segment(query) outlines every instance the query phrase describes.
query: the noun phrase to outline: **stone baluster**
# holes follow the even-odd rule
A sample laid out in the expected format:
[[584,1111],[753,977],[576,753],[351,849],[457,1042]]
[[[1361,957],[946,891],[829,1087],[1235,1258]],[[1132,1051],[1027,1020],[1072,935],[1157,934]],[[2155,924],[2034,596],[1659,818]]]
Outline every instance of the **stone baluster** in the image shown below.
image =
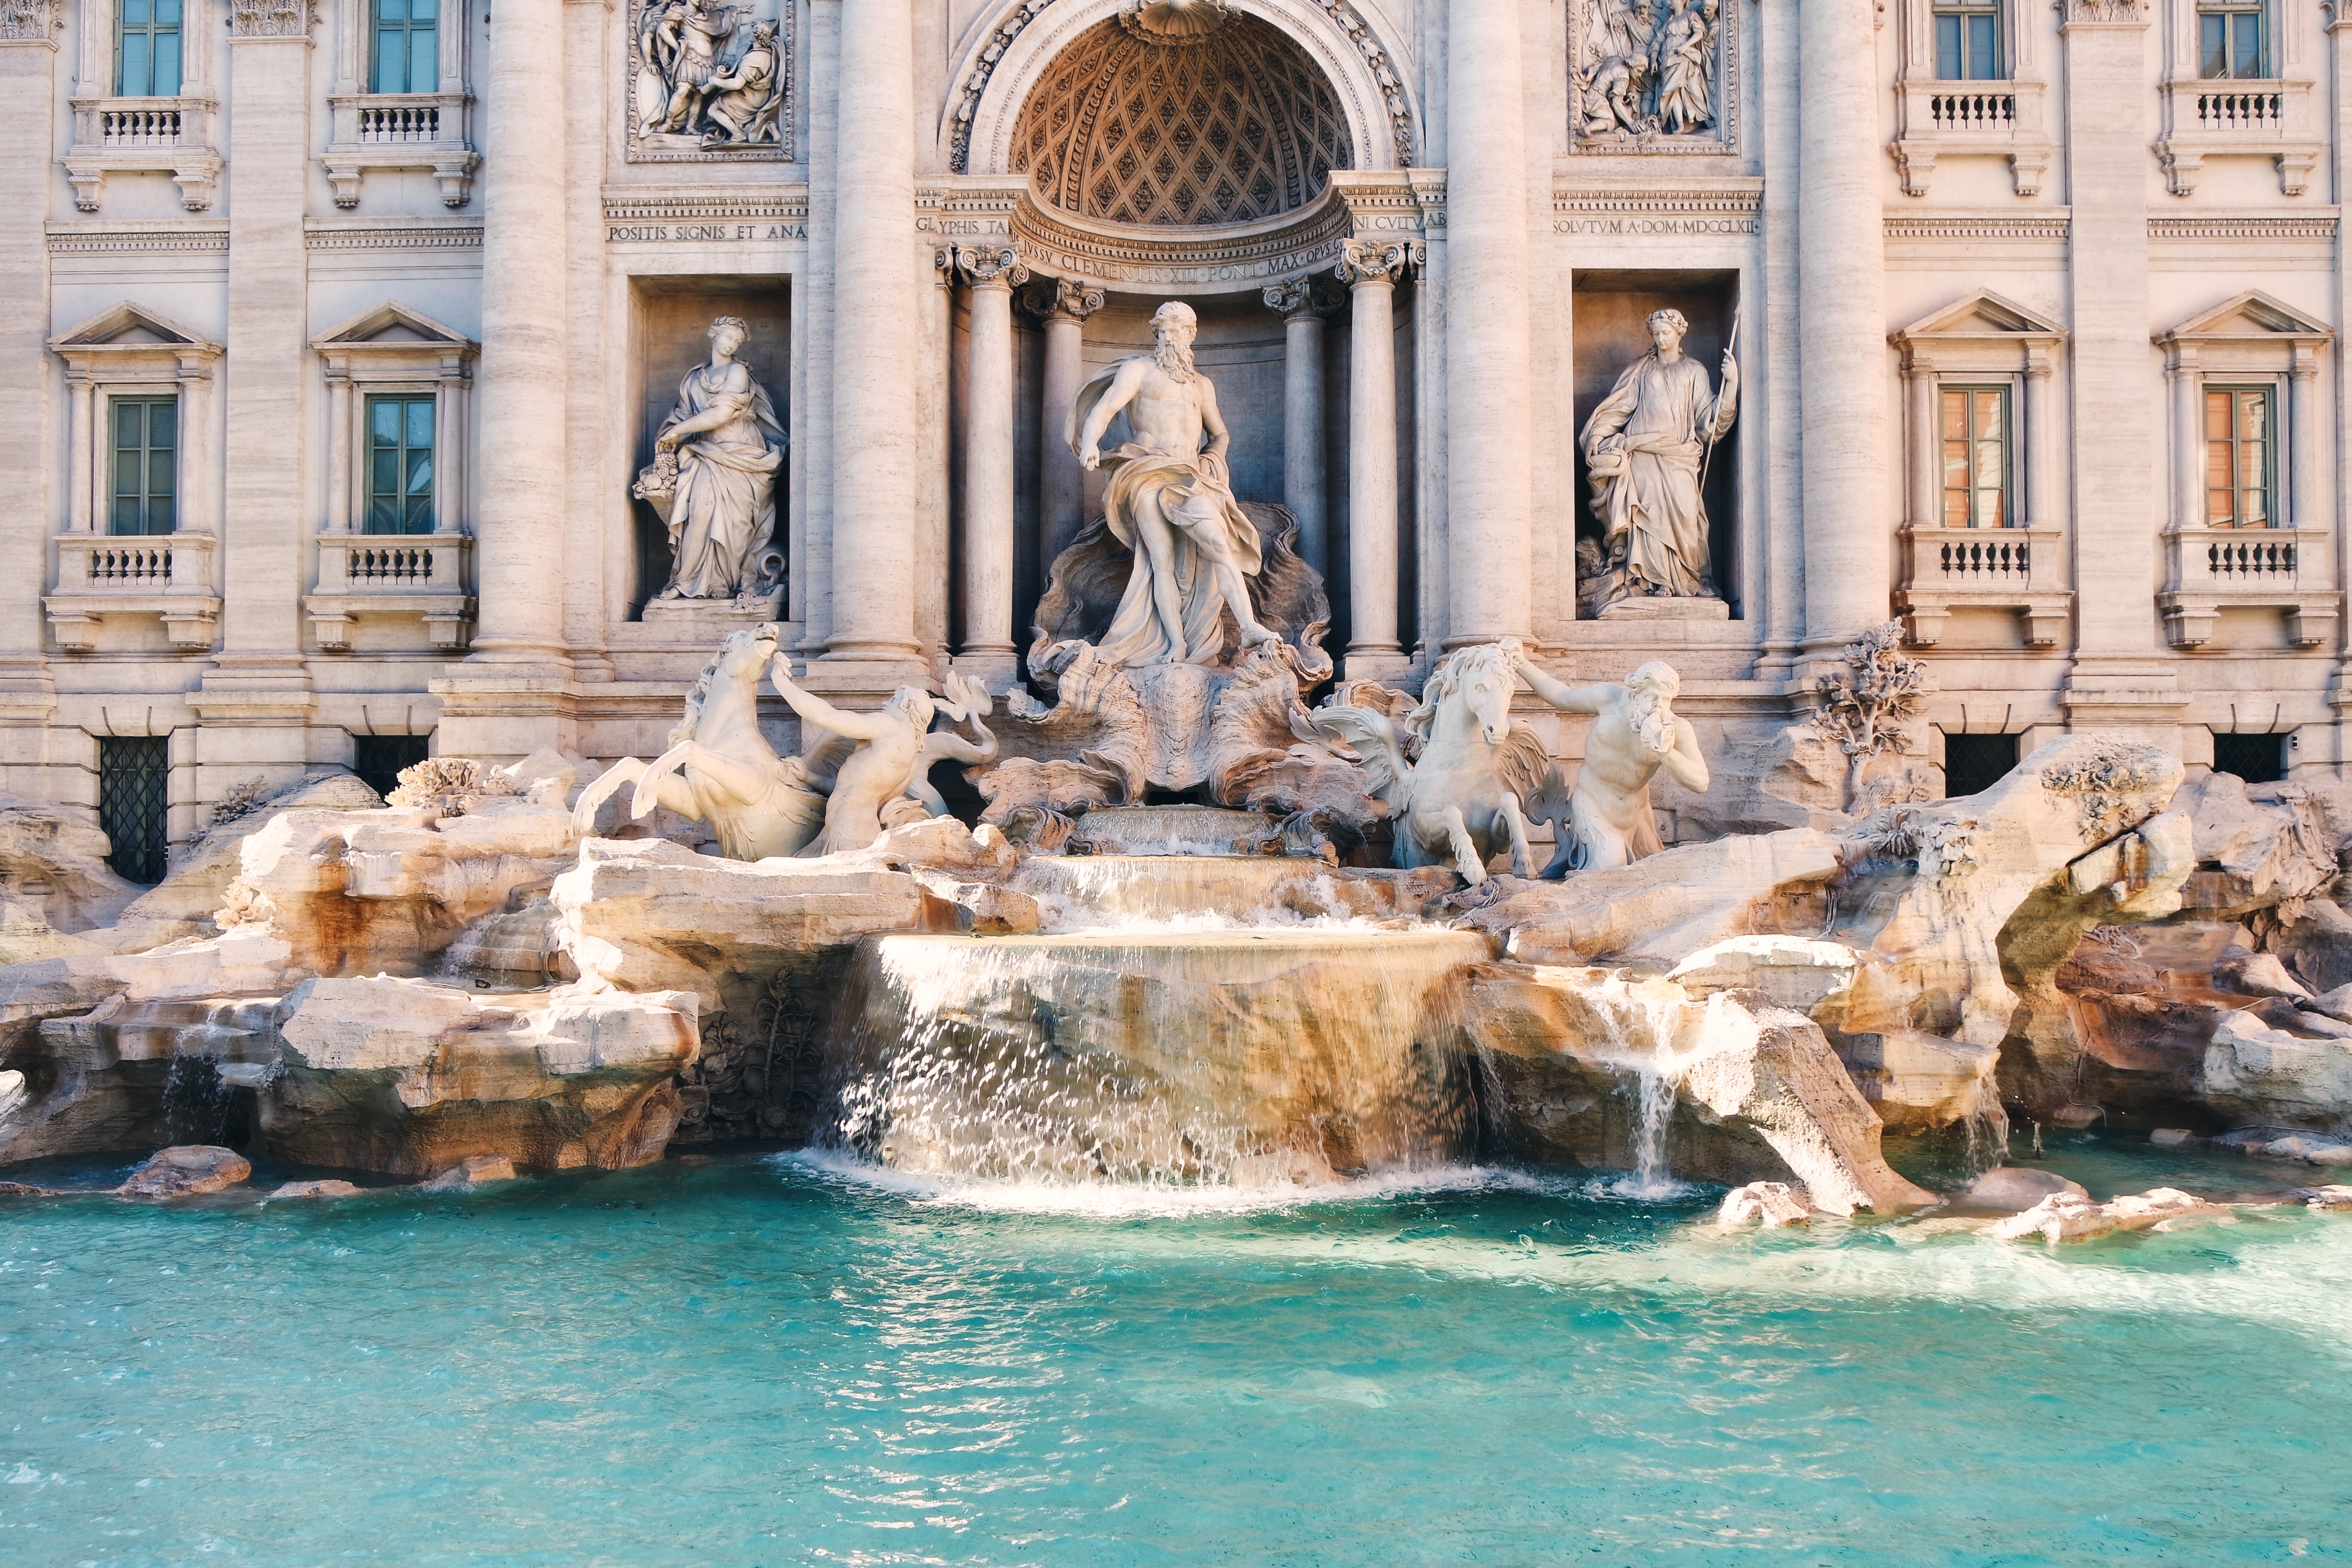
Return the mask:
[[1533,603],[1528,165],[1520,7],[1517,0],[1454,0],[1449,9],[1446,79],[1448,276],[1444,306],[1446,322],[1448,623],[1443,636],[1446,647],[1530,634]]
[[1393,300],[1394,285],[1414,258],[1403,243],[1349,241],[1344,247],[1337,276],[1350,289],[1349,451],[1349,568],[1350,633],[1344,670],[1349,679],[1387,679],[1402,672],[1408,661],[1400,644],[1399,489]]
[[1072,404],[1085,378],[1082,358],[1084,321],[1104,306],[1102,289],[1064,277],[1044,280],[1026,297],[1029,309],[1042,320],[1045,341],[1040,428],[1041,573],[1050,572],[1051,563],[1072,542],[1084,521],[1085,472],[1065,442],[1064,430]]
[[1841,647],[1890,615],[1891,531],[1885,510],[1885,338],[1880,156],[1854,141],[1853,126],[1874,121],[1878,94],[1871,0],[1806,0],[1798,12],[1801,38],[1799,235],[1800,382],[1803,419],[1801,452],[1806,648]]
[[1261,294],[1266,306],[1281,316],[1286,327],[1284,467],[1284,503],[1297,520],[1297,553],[1328,581],[1329,576],[1323,438],[1324,395],[1322,362],[1325,319],[1332,307],[1312,279],[1302,278],[1265,287]]
[[924,679],[908,574],[918,569],[915,524],[919,485],[918,443],[908,404],[919,373],[916,311],[913,38],[910,0],[855,0],[840,9],[833,311],[834,503],[830,594],[833,623],[823,669],[812,668],[809,678],[820,689],[882,695],[899,683]]
[[1014,544],[1014,368],[1012,305],[1013,289],[1028,279],[1015,249],[1005,247],[955,247],[951,265],[968,290],[970,312],[969,368],[966,382],[961,622],[963,634],[956,667],[998,691],[1008,688],[1018,672],[1012,622]]

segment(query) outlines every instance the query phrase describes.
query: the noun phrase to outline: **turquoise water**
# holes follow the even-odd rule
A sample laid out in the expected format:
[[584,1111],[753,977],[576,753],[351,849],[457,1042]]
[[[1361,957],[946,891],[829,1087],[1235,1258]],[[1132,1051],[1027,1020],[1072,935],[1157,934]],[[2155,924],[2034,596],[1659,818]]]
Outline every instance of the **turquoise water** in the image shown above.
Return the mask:
[[[94,1198],[14,1201],[0,1210],[0,1564],[873,1564],[2194,1563],[2352,1558],[2352,1219],[2281,1211],[2224,1227],[2058,1249],[1992,1243],[1918,1223],[1724,1237],[1709,1226],[1714,1193],[1644,1205],[1589,1185],[1490,1174],[1274,1209],[1058,1209],[1050,1194],[932,1195],[796,1160],[747,1155],[446,1195],[390,1191],[341,1203],[257,1205],[249,1191],[164,1208]],[[2280,1184],[2278,1172],[2076,1140],[2050,1161],[2105,1190],[2171,1180],[2225,1189]]]

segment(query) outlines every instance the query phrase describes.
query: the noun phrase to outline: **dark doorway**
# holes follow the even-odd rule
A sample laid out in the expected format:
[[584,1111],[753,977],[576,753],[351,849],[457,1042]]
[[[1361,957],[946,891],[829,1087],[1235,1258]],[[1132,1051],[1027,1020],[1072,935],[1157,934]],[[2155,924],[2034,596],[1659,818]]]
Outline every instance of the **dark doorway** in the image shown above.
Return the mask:
[[2012,734],[1948,734],[1945,735],[1947,797],[1970,796],[1990,787],[2016,767],[2019,758],[2019,736]]
[[354,773],[380,796],[386,796],[397,785],[399,773],[428,759],[430,736],[391,735],[354,735]]
[[107,862],[119,875],[134,883],[155,884],[164,878],[168,861],[169,742],[167,736],[107,737],[100,739],[100,820],[112,847]]
[[2233,774],[2249,784],[2280,782],[2286,776],[2285,757],[2287,736],[2277,732],[2255,733],[2214,732],[2214,771]]

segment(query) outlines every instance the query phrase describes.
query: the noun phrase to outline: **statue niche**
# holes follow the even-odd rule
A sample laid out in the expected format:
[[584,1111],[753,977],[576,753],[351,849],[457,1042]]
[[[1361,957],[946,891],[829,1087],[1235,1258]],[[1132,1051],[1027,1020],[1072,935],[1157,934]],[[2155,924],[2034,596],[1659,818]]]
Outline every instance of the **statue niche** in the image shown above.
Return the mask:
[[667,528],[671,561],[669,579],[647,607],[648,612],[689,602],[721,602],[734,611],[772,616],[780,595],[785,559],[776,545],[776,479],[788,439],[765,389],[739,357],[750,334],[745,321],[723,315],[709,323],[709,360],[685,373],[676,404],[656,435],[654,462],[639,472],[631,494],[651,505]]
[[[1063,435],[1084,468],[1110,469],[1104,510],[1053,563],[1049,587],[1037,606],[1028,676],[1058,699],[1050,710],[1016,689],[1000,764],[973,777],[991,803],[985,818],[1038,847],[1055,847],[1070,836],[1074,818],[1095,807],[1142,802],[1148,790],[1194,795],[1219,805],[1316,817],[1310,841],[1360,836],[1378,814],[1352,770],[1328,757],[1291,756],[1294,714],[1304,716],[1303,696],[1329,679],[1333,664],[1321,646],[1330,613],[1321,577],[1296,552],[1297,520],[1282,506],[1241,501],[1233,492],[1227,456],[1234,440],[1212,383],[1192,359],[1198,319],[1189,305],[1171,300],[1153,314],[1154,348],[1106,368],[1079,389]],[[1127,437],[1104,449],[1122,416]]]

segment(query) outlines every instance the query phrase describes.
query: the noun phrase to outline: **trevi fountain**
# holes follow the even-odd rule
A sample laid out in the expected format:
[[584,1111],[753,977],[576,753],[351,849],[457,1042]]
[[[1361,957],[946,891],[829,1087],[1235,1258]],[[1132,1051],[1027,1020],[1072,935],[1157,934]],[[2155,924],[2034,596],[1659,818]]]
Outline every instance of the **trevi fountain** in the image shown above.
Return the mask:
[[[851,709],[804,687],[774,622],[777,425],[734,318],[716,321],[635,484],[674,536],[670,600],[735,607],[658,753],[584,772],[562,754],[416,763],[383,800],[341,771],[242,794],[147,891],[108,871],[95,829],[30,802],[5,810],[0,1221],[0,1558],[11,1562],[1037,1563],[1550,1561],[2090,1562],[2343,1554],[2342,1336],[2352,1230],[2352,924],[2335,900],[2352,794],[2239,781],[2127,738],[2058,737],[1975,795],[1933,800],[1910,750],[1921,669],[1889,626],[1849,647],[1767,766],[1720,779],[1664,660],[1571,687],[1511,637],[1455,647],[1412,687],[1334,676],[1326,590],[1287,509],[1236,499],[1215,381],[1193,362],[1194,311],[1178,300],[1076,395],[1061,439],[1108,482],[1104,506],[1053,562],[1021,684],[945,676]],[[1696,463],[1736,416],[1736,374],[1683,357],[1668,310],[1590,431],[1611,594],[1694,593],[1710,575]],[[1654,784],[1725,803],[1727,830],[1662,842]],[[1523,714],[1591,721],[1571,777]]]

